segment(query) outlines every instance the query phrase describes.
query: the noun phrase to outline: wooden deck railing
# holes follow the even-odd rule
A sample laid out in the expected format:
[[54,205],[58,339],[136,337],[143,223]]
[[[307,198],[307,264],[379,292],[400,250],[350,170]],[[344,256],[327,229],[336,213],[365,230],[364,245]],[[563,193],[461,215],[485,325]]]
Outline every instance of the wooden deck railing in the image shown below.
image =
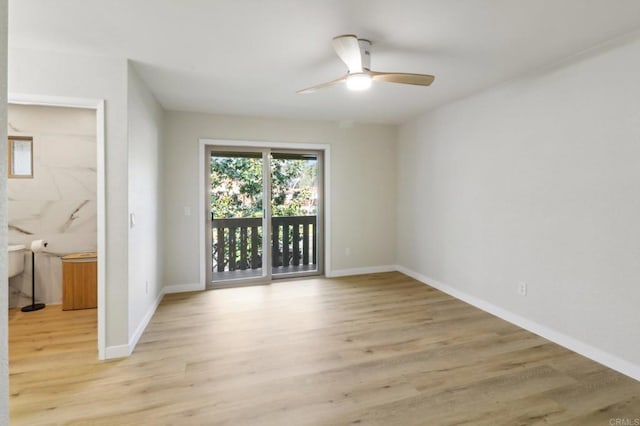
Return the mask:
[[[253,269],[262,268],[262,218],[242,218],[216,219],[212,218],[212,272],[220,272]],[[272,225],[271,246],[273,267],[283,267],[305,265],[313,265],[317,263],[317,239],[316,216],[296,216],[294,217],[272,217]]]

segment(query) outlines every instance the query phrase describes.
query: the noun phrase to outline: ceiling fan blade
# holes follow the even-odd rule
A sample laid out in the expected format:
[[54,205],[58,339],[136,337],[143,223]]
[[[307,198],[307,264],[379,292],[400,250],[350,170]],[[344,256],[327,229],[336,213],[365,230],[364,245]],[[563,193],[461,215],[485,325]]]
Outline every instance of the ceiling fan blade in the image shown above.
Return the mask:
[[346,82],[348,75],[345,75],[335,80],[315,85],[298,91],[295,93],[303,94],[315,92],[316,90],[333,86],[342,83]]
[[357,36],[350,34],[333,37],[332,44],[336,53],[347,66],[349,73],[358,73],[363,71],[363,65],[360,47]]
[[423,86],[427,86],[431,85],[435,78],[433,75],[406,73],[377,72],[376,72],[372,71],[369,73],[374,81],[380,81],[404,84],[418,85]]

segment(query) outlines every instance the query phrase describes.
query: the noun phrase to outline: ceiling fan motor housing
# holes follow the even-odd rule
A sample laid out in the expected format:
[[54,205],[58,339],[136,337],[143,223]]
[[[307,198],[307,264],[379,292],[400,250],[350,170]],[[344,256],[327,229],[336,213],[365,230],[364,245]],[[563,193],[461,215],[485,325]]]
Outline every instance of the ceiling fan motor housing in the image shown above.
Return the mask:
[[371,71],[370,60],[370,52],[371,42],[366,39],[358,39],[358,43],[360,48],[362,61],[362,66],[363,70]]

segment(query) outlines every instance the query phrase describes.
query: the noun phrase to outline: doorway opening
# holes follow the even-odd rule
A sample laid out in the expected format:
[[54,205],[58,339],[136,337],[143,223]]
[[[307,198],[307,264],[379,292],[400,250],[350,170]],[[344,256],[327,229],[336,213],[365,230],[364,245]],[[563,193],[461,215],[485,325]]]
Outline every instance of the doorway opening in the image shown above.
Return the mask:
[[[74,150],[73,156],[81,156],[94,164],[88,169],[76,161],[72,161],[72,166],[66,167],[54,159],[69,154],[67,149],[54,149],[53,153],[40,159],[46,162],[44,171],[56,188],[44,201],[47,215],[40,215],[42,223],[35,227],[40,232],[46,232],[46,226],[51,226],[62,218],[64,223],[55,228],[60,235],[52,235],[49,231],[46,236],[50,244],[48,248],[49,254],[39,256],[50,262],[37,262],[41,270],[36,269],[36,277],[41,278],[35,283],[46,283],[46,292],[36,290],[37,295],[52,304],[59,303],[54,290],[60,291],[60,287],[53,285],[60,276],[56,262],[51,261],[52,255],[80,251],[95,251],[98,259],[96,282],[97,311],[88,311],[97,313],[97,357],[101,360],[106,359],[106,299],[105,292],[106,270],[106,238],[105,141],[105,101],[100,99],[71,98],[50,96],[9,94],[8,104],[23,107],[92,110],[90,119],[94,124],[94,135],[93,148],[89,144],[81,145],[82,149]],[[92,238],[89,243],[84,236],[79,239],[82,244],[78,244],[78,238],[73,237],[67,238],[69,234],[77,235],[77,231],[83,232],[89,224],[83,220],[90,218],[92,214],[86,215],[86,209],[94,209]],[[14,228],[12,233],[18,243],[26,242],[37,237],[36,233],[29,231],[29,222],[22,225],[17,227],[32,233],[30,236]],[[59,131],[54,131],[60,143],[67,144],[72,143],[79,137],[76,133],[72,137],[60,138]],[[69,189],[65,182],[75,182],[84,186],[84,190]],[[69,202],[74,211],[67,217],[61,215]],[[45,153],[36,151],[39,147],[34,145],[35,159]],[[22,203],[16,213],[30,208]],[[86,156],[87,150],[93,152],[93,161]],[[41,125],[56,126],[57,122],[45,122]],[[52,196],[57,198],[61,207],[57,208]],[[30,196],[26,202],[32,203],[38,200]],[[74,199],[81,193],[85,194],[83,200]],[[9,122],[9,134],[16,133]],[[84,174],[94,175],[88,179]],[[21,279],[16,275],[15,280]],[[90,202],[84,203],[87,198]]]
[[244,148],[221,146],[209,146],[206,151],[205,196],[207,209],[206,244],[207,274],[207,288],[216,288],[268,282],[273,279],[317,275],[324,273],[323,265],[324,229],[323,151],[310,149]]

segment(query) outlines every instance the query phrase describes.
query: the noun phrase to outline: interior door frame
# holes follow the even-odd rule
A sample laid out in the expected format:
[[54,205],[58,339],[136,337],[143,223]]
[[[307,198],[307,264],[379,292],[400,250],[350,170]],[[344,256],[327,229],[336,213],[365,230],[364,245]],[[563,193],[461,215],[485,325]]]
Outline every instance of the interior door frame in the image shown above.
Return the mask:
[[[209,271],[211,262],[207,253],[207,244],[211,244],[210,219],[209,207],[207,202],[208,186],[208,180],[205,171],[208,165],[211,148],[220,148],[233,150],[262,151],[264,156],[269,154],[271,150],[280,150],[293,151],[297,150],[316,151],[322,155],[322,169],[321,173],[323,218],[318,232],[322,232],[320,240],[322,245],[319,245],[319,254],[322,258],[322,270],[318,273],[326,275],[331,271],[330,242],[331,230],[330,187],[330,144],[265,141],[254,141],[200,138],[199,143],[199,157],[198,161],[199,179],[199,208],[200,216],[199,220],[200,270],[200,286],[202,290],[206,289],[209,282]],[[246,285],[267,284],[271,282],[270,268],[267,268],[269,272],[261,277],[237,282],[222,284],[216,284],[215,288],[234,287]],[[264,243],[265,235],[268,239],[271,232],[271,213],[270,203],[265,203],[266,215],[263,224],[266,232],[263,232],[263,252],[269,245]],[[270,192],[270,169],[263,167],[263,174],[269,175],[265,178]],[[271,256],[267,256],[268,261]]]

